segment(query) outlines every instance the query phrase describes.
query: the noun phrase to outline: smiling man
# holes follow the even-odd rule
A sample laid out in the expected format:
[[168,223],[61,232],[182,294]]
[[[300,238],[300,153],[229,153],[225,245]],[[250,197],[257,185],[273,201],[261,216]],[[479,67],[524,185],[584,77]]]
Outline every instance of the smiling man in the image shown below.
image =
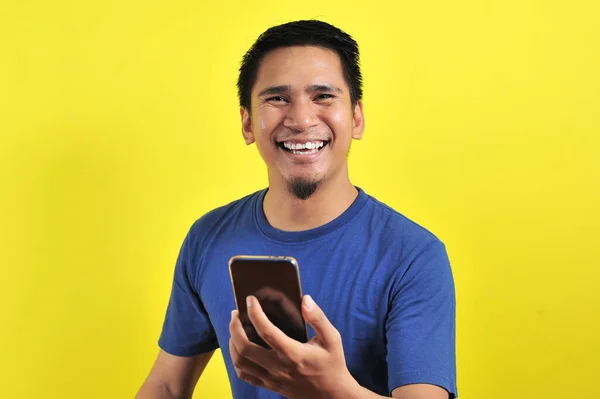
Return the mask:
[[[262,34],[244,56],[238,82],[243,136],[247,144],[255,143],[268,169],[268,188],[206,214],[192,226],[183,244],[176,266],[172,292],[159,344],[161,351],[147,379],[138,393],[138,398],[191,398],[196,382],[217,347],[222,349],[234,398],[377,398],[444,399],[456,397],[455,334],[455,302],[453,277],[444,246],[434,235],[354,186],[349,179],[347,158],[352,139],[361,139],[365,125],[362,102],[362,84],[357,43],[346,33],[321,21],[297,21],[273,27]],[[302,306],[303,316],[314,332],[306,344],[291,339],[269,321],[255,297],[247,297],[249,317],[257,332],[271,349],[266,349],[249,341],[235,308],[227,264],[230,257],[240,254],[285,255],[298,259],[304,296]]]

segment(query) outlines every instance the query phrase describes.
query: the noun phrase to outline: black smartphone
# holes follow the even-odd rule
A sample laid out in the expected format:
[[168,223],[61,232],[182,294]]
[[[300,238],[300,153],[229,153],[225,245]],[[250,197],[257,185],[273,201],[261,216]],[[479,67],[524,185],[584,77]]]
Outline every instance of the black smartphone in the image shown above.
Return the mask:
[[298,264],[294,257],[282,256],[253,256],[239,255],[231,258],[229,262],[229,268],[236,304],[242,324],[250,341],[266,348],[270,348],[257,333],[249,319],[246,306],[246,297],[252,295],[256,297],[269,320],[291,338],[303,343],[307,342],[307,333],[306,324],[301,312],[302,294]]

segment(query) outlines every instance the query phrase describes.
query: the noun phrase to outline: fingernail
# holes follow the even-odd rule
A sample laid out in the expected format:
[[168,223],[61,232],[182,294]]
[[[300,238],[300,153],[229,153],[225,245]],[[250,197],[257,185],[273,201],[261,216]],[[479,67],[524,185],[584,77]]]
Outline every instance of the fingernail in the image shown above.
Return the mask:
[[246,303],[247,309],[250,309],[252,305],[252,301],[250,296],[246,297]]
[[310,295],[306,295],[305,304],[305,306],[308,311],[312,311],[315,305],[315,303],[311,296]]
[[233,320],[235,316],[234,317],[235,313],[235,310],[232,310],[231,313],[231,319]]

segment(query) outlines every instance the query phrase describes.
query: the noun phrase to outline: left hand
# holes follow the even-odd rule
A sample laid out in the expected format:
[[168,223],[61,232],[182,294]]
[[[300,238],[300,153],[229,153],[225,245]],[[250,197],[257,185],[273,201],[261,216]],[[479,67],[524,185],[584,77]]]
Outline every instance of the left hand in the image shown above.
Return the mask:
[[274,391],[288,398],[347,398],[360,387],[347,368],[340,334],[326,317],[324,313],[308,295],[303,298],[302,313],[306,322],[312,326],[317,335],[307,343],[301,343],[289,337],[269,321],[255,296],[249,296],[247,301],[248,315],[258,334],[273,350],[266,349],[248,340],[237,311],[233,311],[230,326],[229,350],[238,377],[248,383]]

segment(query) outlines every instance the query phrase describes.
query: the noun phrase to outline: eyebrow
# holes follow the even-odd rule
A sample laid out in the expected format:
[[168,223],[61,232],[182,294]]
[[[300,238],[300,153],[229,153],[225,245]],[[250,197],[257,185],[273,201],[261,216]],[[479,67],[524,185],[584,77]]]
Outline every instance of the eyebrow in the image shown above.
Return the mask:
[[333,92],[342,93],[342,91],[339,87],[328,84],[313,84],[315,85],[310,85],[305,87],[305,92],[309,93],[320,92]]
[[274,86],[268,87],[264,89],[258,93],[258,97],[261,97],[266,95],[281,94],[286,94],[290,92],[291,90],[291,86],[289,85],[281,85],[277,86]]
[[[332,92],[343,93],[342,89],[336,86],[328,84],[314,84],[306,86],[304,90],[308,93],[321,92]],[[258,98],[266,95],[283,94],[289,94],[291,91],[291,85],[279,85],[275,86],[267,87],[258,93]]]

